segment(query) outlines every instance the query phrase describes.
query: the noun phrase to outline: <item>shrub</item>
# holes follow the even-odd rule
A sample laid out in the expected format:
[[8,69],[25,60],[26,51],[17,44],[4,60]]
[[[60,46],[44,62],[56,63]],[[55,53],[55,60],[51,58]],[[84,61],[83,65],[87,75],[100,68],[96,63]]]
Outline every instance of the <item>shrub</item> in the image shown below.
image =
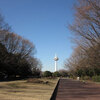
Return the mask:
[[53,73],[54,78],[55,77],[59,77],[60,75],[61,74],[57,71]]
[[66,70],[59,70],[60,76],[64,77],[68,77],[69,75],[68,76],[68,71]]
[[90,77],[88,76],[84,76],[83,79],[86,80],[90,80]]
[[52,76],[52,73],[50,71],[46,71],[43,73],[43,77],[48,77]]
[[94,82],[100,82],[100,76],[93,76],[92,79]]

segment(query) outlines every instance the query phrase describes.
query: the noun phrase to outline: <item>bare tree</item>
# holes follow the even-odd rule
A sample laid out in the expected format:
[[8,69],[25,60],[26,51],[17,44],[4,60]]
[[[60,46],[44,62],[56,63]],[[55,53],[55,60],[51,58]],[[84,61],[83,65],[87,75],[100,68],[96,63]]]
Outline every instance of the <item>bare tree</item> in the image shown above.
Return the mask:
[[74,36],[74,40],[75,44],[77,44],[76,48],[73,53],[71,57],[65,62],[65,66],[69,67],[70,70],[74,72],[76,71],[74,70],[81,69],[86,69],[91,68],[93,72],[93,75],[99,74],[96,71],[97,69],[100,70],[100,62],[99,64],[100,58],[100,0],[78,0],[78,4],[75,7],[76,12],[75,15],[75,20],[73,24],[69,26],[71,31],[73,32]]
[[41,60],[39,60],[35,58],[34,59],[34,55],[36,52],[35,45],[28,40],[10,31],[10,29],[9,25],[6,24],[8,23],[5,23],[3,18],[1,14],[0,15],[0,66],[1,64],[0,69],[0,73],[2,73],[8,75],[8,77],[13,75],[14,76],[18,75],[23,77],[27,77],[29,74],[29,76],[33,74],[32,73],[33,69],[36,74],[37,72],[37,75],[39,75],[41,71],[42,65],[40,61]]
[[4,16],[2,16],[1,12],[0,15],[0,30],[7,30],[8,31],[9,30],[10,32],[11,28],[8,24],[8,22],[7,24],[4,20]]
[[79,41],[82,40],[83,40],[85,44],[85,41],[87,45],[88,44],[90,46],[92,46],[96,44],[96,43],[100,43],[100,1],[98,0],[77,0],[79,1],[79,5],[75,6],[76,12],[75,17],[76,15],[75,19],[75,23],[74,21],[73,25],[70,25],[70,29],[74,32]]

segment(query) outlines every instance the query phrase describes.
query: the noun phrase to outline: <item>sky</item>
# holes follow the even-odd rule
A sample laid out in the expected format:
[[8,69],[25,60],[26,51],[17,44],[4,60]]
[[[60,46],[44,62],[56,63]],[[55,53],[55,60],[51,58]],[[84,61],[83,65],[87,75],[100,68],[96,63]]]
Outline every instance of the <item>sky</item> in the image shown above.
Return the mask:
[[36,51],[35,57],[36,57],[41,60],[43,68],[41,69],[44,71],[48,70],[53,72],[54,70],[54,62],[53,57],[54,59],[55,53],[59,58],[57,68],[59,70],[64,68],[64,60],[65,62],[66,58],[69,58],[72,52],[72,44],[70,39],[71,35],[69,30],[68,27],[69,24],[73,23],[74,17],[74,11],[73,6],[76,1],[77,0],[0,0],[0,11],[3,15],[5,19],[6,22],[12,27],[12,31],[25,38],[32,42],[35,46],[37,53]]

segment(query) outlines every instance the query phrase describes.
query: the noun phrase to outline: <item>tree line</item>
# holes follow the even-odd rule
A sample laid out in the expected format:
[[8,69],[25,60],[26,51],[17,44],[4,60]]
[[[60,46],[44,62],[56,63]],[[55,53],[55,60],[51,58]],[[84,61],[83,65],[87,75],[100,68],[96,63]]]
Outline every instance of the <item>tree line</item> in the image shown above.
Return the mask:
[[55,72],[47,71],[42,72],[42,77],[69,77],[68,72],[67,70],[61,69],[63,70],[59,70]]
[[35,51],[36,53],[35,45],[28,40],[23,38],[24,37],[22,37],[11,31],[11,30],[10,26],[6,23],[5,22],[1,14],[0,15],[0,79],[9,78],[21,77],[23,78],[31,76],[38,77],[40,76],[41,72],[41,70],[42,66],[41,61],[34,57]]
[[98,75],[100,75],[100,0],[78,0],[78,2],[75,6],[75,18],[74,22],[70,25],[69,26],[69,27],[71,31],[72,36],[74,36],[73,41],[75,43],[75,47],[72,54],[70,58],[65,61],[65,67],[69,70],[70,74],[70,75],[74,76],[78,76],[82,77],[87,76],[92,77]]

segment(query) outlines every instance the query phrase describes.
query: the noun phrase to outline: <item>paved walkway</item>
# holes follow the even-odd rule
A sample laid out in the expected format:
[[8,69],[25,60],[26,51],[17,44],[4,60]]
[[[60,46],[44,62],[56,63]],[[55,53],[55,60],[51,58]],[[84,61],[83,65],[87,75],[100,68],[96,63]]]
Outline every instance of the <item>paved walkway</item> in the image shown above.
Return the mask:
[[89,83],[85,83],[81,82],[68,79],[61,79],[58,87],[58,92],[57,93],[56,100],[100,100],[100,84],[98,85],[99,84]]

